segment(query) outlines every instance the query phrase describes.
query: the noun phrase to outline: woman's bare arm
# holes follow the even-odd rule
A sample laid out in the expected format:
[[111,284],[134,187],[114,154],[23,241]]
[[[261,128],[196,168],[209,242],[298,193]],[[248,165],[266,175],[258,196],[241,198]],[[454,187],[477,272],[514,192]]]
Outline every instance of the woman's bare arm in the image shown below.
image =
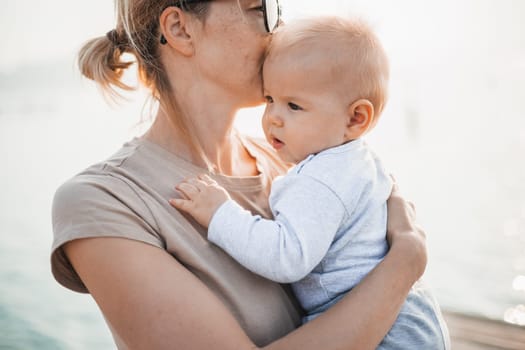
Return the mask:
[[130,349],[250,349],[255,347],[234,318],[219,299],[199,280],[164,250],[141,242],[120,238],[90,238],[72,241],[65,246],[66,253],[72,264],[114,330]]
[[[164,250],[140,242],[119,238],[91,238],[72,241],[66,245],[66,252],[73,265],[104,314],[115,330],[131,349],[171,349],[175,348],[208,349],[251,349],[256,348],[224,305],[206,286]],[[392,246],[385,259],[356,287],[336,305],[319,317],[266,347],[272,349],[375,349],[393,324],[410,288],[423,272],[426,262],[424,235],[413,223],[413,208],[393,191],[389,204],[389,236]]]

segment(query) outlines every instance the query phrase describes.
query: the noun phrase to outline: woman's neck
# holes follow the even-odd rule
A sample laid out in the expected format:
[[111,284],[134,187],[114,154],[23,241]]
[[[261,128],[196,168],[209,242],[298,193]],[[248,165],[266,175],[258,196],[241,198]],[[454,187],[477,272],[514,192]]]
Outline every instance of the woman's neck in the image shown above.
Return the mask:
[[[233,127],[235,111],[229,111],[225,109],[220,114],[216,105],[212,115],[197,112],[191,115],[193,125],[188,127],[192,129],[190,138],[202,147],[202,151],[217,173],[235,176],[248,176],[257,174],[255,161],[242,144]],[[206,163],[202,158],[191,146],[189,141],[163,111],[159,110],[154,122],[150,128],[143,137],[155,143],[174,154],[206,169]]]

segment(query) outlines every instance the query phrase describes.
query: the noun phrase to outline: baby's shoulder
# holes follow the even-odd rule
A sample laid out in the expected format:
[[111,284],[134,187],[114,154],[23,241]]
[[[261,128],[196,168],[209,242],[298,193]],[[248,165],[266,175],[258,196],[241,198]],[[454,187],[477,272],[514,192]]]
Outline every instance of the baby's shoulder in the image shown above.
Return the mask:
[[329,182],[332,181],[347,180],[351,178],[370,178],[374,171],[374,163],[368,153],[347,151],[345,152],[322,152],[308,157],[296,166],[293,170],[296,174],[300,174],[312,177]]
[[308,176],[324,184],[338,194],[343,198],[352,198],[361,193],[367,192],[379,182],[382,182],[385,177],[385,172],[376,155],[364,145],[353,144],[355,145],[346,145],[318,153],[310,156],[296,166],[292,171],[299,176]]

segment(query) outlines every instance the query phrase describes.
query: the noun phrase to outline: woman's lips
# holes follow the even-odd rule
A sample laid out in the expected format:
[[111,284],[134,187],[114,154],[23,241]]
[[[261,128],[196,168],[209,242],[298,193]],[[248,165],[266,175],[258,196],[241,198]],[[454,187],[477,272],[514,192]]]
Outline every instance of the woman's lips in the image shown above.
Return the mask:
[[272,147],[277,150],[281,149],[284,145],[284,143],[278,139],[273,137],[272,136],[271,143]]

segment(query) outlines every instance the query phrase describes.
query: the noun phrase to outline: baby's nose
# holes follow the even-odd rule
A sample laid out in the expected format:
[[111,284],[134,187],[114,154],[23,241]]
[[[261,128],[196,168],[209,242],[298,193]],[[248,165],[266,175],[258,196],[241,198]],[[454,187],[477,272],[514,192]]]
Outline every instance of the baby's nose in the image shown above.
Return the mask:
[[272,112],[274,113],[269,113],[268,117],[271,124],[278,127],[282,127],[284,125],[284,121],[283,120],[279,115],[278,113]]

